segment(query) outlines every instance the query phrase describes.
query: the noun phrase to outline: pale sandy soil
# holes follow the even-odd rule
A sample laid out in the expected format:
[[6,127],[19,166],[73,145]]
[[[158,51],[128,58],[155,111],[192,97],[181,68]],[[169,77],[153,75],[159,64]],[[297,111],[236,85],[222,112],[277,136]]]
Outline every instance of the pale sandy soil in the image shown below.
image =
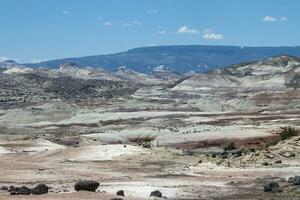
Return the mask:
[[[299,165],[294,165],[287,168],[279,166],[258,168],[254,167],[244,168],[230,168],[219,165],[213,160],[209,161],[209,159],[203,163],[198,163],[199,160],[205,158],[198,155],[186,155],[180,150],[165,148],[156,148],[150,149],[129,145],[97,145],[99,146],[85,144],[84,146],[76,147],[68,147],[48,150],[34,149],[30,152],[4,153],[0,154],[0,185],[8,185],[20,186],[24,185],[31,187],[39,183],[45,183],[51,187],[51,191],[48,195],[19,197],[6,195],[8,194],[4,192],[0,192],[0,199],[71,199],[108,199],[115,197],[115,193],[119,190],[124,190],[127,197],[126,199],[150,199],[149,195],[151,191],[158,189],[169,199],[216,199],[223,196],[232,195],[238,195],[253,191],[257,193],[261,193],[262,187],[255,184],[257,178],[269,179],[272,177],[283,177],[287,178],[300,173],[300,169]],[[78,193],[74,191],[73,186],[76,181],[81,179],[94,180],[101,182],[97,193],[80,192]],[[28,141],[18,140],[13,145],[12,142],[1,141],[1,145],[8,146],[11,150],[14,148],[20,149],[24,144],[28,150]],[[32,144],[37,143],[50,146],[47,142],[41,143],[39,139],[32,141]],[[238,182],[239,186],[231,185]]]

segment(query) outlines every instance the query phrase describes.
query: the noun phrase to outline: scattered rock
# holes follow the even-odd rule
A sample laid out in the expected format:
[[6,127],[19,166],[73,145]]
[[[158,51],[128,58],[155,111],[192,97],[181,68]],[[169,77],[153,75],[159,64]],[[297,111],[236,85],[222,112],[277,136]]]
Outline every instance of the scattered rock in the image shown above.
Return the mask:
[[287,182],[287,180],[286,179],[282,177],[281,179],[280,177],[280,181],[283,182]]
[[296,185],[300,185],[300,176],[295,176],[293,179],[293,184]]
[[161,198],[162,197],[162,193],[158,190],[154,190],[156,191],[152,191],[150,195],[150,197],[157,197]]
[[124,200],[121,198],[113,198],[110,200]]
[[119,190],[117,193],[118,196],[125,196],[124,191],[123,190]]
[[285,157],[295,157],[295,153],[287,151],[287,152],[280,153],[280,155],[281,155]]
[[288,183],[293,183],[294,181],[294,177],[291,177],[288,179]]
[[268,162],[264,162],[260,165],[264,166],[268,166],[270,164]]
[[25,186],[23,186],[19,188],[18,187],[14,187],[10,192],[10,195],[29,195],[31,194],[31,190]]
[[235,144],[233,143],[235,142],[232,142],[228,144],[224,147],[224,151],[226,151],[235,150],[236,148]]
[[273,193],[278,192],[282,192],[282,188],[280,188],[280,186],[277,182],[273,181],[274,182],[267,183],[264,187],[264,192],[275,192]]
[[91,191],[95,192],[98,187],[99,187],[99,183],[95,181],[78,181],[74,186],[75,190],[78,191],[83,190],[87,191]]
[[0,189],[1,190],[8,190],[8,187],[4,186],[3,185]]
[[49,190],[49,187],[44,184],[40,184],[38,185],[31,190],[32,194],[36,195],[47,194]]
[[242,151],[240,150],[236,152],[235,157],[241,157],[242,155]]
[[277,160],[273,163],[277,164],[281,164],[282,162],[282,160]]
[[14,188],[14,186],[9,186],[8,191],[9,192],[11,192]]

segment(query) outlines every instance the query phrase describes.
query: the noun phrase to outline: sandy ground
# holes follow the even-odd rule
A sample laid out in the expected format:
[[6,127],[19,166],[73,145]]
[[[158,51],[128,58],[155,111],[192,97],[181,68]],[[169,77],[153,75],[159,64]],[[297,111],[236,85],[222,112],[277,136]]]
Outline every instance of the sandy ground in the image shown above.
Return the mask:
[[[273,177],[282,177],[287,178],[300,173],[300,167],[296,165],[288,167],[284,167],[278,166],[258,168],[253,167],[245,168],[230,168],[207,161],[203,163],[198,163],[199,159],[203,159],[203,157],[196,155],[185,155],[183,151],[164,147],[151,149],[134,146],[128,145],[105,145],[93,146],[87,145],[80,147],[70,147],[47,150],[35,149],[29,152],[12,151],[15,153],[6,153],[2,152],[0,156],[1,162],[0,185],[11,185],[20,186],[24,185],[31,187],[39,183],[45,183],[51,187],[51,191],[48,195],[38,196],[19,197],[11,196],[4,192],[0,192],[0,199],[109,199],[115,196],[117,190],[124,190],[127,197],[126,199],[149,199],[150,192],[157,189],[161,191],[166,198],[171,199],[216,199],[223,196],[224,198],[229,194],[238,196],[251,191],[261,193],[263,187],[255,184],[258,178],[269,180]],[[73,188],[74,183],[80,179],[95,180],[100,182],[100,186],[97,193],[75,192]],[[13,144],[8,142],[10,150],[13,148],[19,149],[22,145],[22,139]],[[41,144],[39,139],[32,141]],[[28,145],[28,141],[23,141],[26,147]],[[0,143],[5,146],[5,140]],[[44,145],[49,145],[45,141]],[[232,183],[240,184],[237,186]]]

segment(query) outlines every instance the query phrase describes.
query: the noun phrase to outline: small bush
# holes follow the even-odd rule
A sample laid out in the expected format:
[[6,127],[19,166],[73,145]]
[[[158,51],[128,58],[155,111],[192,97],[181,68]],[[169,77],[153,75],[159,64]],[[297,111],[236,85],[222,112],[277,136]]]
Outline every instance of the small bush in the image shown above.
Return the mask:
[[236,148],[235,144],[233,143],[235,142],[232,142],[230,143],[224,147],[224,151],[226,151],[235,150]]
[[129,138],[129,141],[132,142],[136,143],[141,146],[145,148],[150,148],[151,146],[152,140],[153,142],[156,138],[156,136],[152,136],[148,135],[150,136],[141,136]]
[[146,142],[151,142],[155,140],[156,138],[156,136],[139,136],[137,137],[132,137],[128,139],[130,140],[128,141],[137,143]]
[[289,127],[284,127],[280,133],[279,132],[280,138],[281,140],[285,140],[297,135],[297,130],[296,132],[295,128],[288,126]]

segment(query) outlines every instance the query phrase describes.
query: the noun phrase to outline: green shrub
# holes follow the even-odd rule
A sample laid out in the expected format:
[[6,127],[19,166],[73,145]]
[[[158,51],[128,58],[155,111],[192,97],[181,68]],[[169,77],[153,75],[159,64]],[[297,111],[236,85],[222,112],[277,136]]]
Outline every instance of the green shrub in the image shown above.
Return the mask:
[[226,151],[235,150],[236,148],[235,144],[233,143],[235,142],[232,142],[230,143],[224,147],[224,151]]
[[295,128],[288,126],[289,127],[284,127],[280,133],[279,132],[280,138],[281,140],[285,140],[297,135],[297,130],[296,132]]

